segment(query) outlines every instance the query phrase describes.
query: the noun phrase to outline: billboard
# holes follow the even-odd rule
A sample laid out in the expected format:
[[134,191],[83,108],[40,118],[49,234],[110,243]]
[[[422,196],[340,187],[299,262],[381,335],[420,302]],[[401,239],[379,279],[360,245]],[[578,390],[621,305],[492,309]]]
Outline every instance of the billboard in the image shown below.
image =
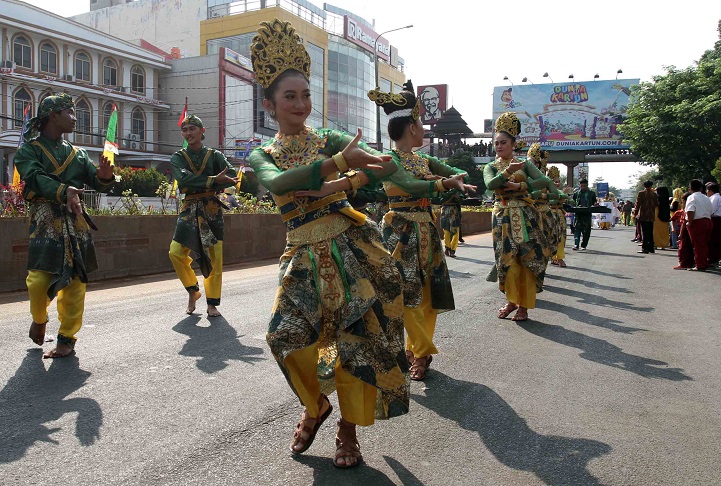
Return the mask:
[[540,142],[543,149],[554,150],[629,149],[628,145],[623,142],[616,128],[625,117],[629,102],[630,86],[640,83],[637,79],[559,83],[495,87],[493,97],[493,114],[494,120],[503,112],[513,111],[517,114],[522,126],[522,131],[518,138],[528,143]]
[[420,113],[421,119],[424,125],[433,125],[438,122],[447,108],[447,104],[448,84],[440,84],[436,85],[417,86],[417,96],[420,100],[421,104],[420,109]]

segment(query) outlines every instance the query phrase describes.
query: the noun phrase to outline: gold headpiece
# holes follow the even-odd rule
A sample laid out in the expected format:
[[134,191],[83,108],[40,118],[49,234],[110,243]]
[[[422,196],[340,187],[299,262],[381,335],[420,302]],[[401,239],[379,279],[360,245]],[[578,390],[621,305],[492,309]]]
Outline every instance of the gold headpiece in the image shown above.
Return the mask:
[[527,145],[526,142],[520,140],[515,143],[514,148],[515,151],[519,151],[523,150],[526,146]]
[[514,112],[505,112],[498,117],[495,124],[495,130],[498,132],[504,132],[515,138],[518,136],[521,130],[521,125],[519,120]]
[[541,147],[540,143],[536,142],[530,146],[530,147],[527,153],[527,158],[531,158],[535,161],[540,163],[542,158],[542,154]]
[[557,181],[555,180],[560,180],[560,172],[558,168],[559,167],[553,166],[548,169],[548,177],[552,180]]
[[310,68],[311,62],[310,57],[305,48],[300,37],[290,23],[275,19],[271,22],[262,21],[251,46],[251,58],[257,82],[266,90],[283,72],[291,69],[297,70],[310,80]]
[[[369,99],[382,107],[390,119],[405,116],[412,117],[413,120],[418,120],[420,116],[420,100],[416,98],[411,81],[409,79],[404,85],[404,90],[399,93],[394,93],[382,92],[379,87],[369,91],[367,95]],[[413,105],[411,109],[411,102]]]

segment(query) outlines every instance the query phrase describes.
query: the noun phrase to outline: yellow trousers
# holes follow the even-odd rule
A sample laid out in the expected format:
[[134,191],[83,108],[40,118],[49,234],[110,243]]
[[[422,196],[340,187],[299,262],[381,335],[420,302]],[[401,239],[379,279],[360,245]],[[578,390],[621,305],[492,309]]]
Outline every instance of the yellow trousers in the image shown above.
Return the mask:
[[[199,291],[198,280],[191,266],[193,260],[190,256],[190,249],[173,240],[170,245],[169,256],[176,273],[183,285],[189,292],[194,291]],[[211,273],[204,281],[204,287],[206,296],[206,300],[209,305],[219,305],[220,301],[222,286],[223,246],[223,241],[218,241],[218,243],[210,248],[209,251],[212,267]]]
[[453,251],[457,249],[459,242],[459,237],[460,231],[458,230],[452,234],[448,230],[444,230],[444,241],[445,247]]
[[561,240],[558,245],[556,253],[553,257],[553,260],[561,260],[565,259],[565,250],[566,236],[564,233]]
[[404,307],[404,326],[407,333],[406,349],[414,353],[414,357],[418,358],[439,353],[433,342],[433,339],[438,311],[432,308],[432,302],[430,288],[430,281],[427,281],[423,288],[423,292],[421,304],[417,307]]
[[[84,304],[86,289],[86,284],[76,277],[72,280],[68,286],[60,290],[57,295],[57,307],[60,324],[58,335],[58,342],[72,345],[77,340],[76,335],[82,325],[82,318],[84,310]],[[48,322],[48,309],[50,302],[47,293],[54,275],[47,272],[36,270],[30,270],[26,279],[30,302],[30,309],[33,321],[40,324]]]
[[[375,413],[377,389],[343,370],[338,359],[335,368],[335,384],[342,418],[357,425],[365,426],[372,425],[375,419]],[[284,364],[297,394],[310,416],[315,418],[319,416],[320,383],[317,375],[318,357],[318,346],[317,343],[292,353],[285,359]]]
[[528,309],[535,309],[536,295],[536,278],[532,271],[522,265],[517,257],[512,263],[506,275],[505,286],[504,288],[507,300],[512,303]]

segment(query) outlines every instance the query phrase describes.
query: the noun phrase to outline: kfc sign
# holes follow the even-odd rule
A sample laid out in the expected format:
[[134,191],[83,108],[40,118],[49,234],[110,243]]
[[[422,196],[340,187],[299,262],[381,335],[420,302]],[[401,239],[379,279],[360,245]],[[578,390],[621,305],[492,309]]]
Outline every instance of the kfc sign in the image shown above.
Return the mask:
[[440,119],[447,108],[447,101],[448,85],[443,84],[439,85],[427,85],[417,87],[417,96],[421,103],[421,108],[420,113],[421,119],[424,125],[435,125]]
[[[348,16],[345,16],[345,21],[344,38],[359,46],[364,48],[372,52],[376,50],[378,57],[387,61],[390,59],[391,47],[387,40],[382,38],[378,38],[378,34],[369,28],[357,22]],[[376,44],[376,37],[378,39]]]

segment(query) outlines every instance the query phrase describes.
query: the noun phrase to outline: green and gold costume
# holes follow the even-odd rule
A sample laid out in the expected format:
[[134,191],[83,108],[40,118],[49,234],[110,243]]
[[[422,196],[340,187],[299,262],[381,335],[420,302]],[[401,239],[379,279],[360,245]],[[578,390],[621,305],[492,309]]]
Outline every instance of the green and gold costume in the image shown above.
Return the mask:
[[[340,395],[341,377],[350,375],[377,389],[375,400],[375,418],[383,419],[407,413],[409,405],[408,366],[403,347],[403,308],[401,279],[393,259],[384,246],[376,225],[363,214],[353,209],[342,191],[323,197],[295,197],[294,190],[318,190],[324,180],[320,175],[322,161],[343,150],[353,138],[337,130],[307,128],[297,136],[278,135],[252,152],[249,160],[259,182],[271,192],[287,228],[287,246],[280,260],[280,277],[267,338],[270,348],[289,384],[308,409],[317,401],[312,379],[300,379],[297,371],[291,371],[288,363],[309,363],[304,354],[317,361],[317,376],[323,392],[328,394],[337,386],[344,419],[362,425],[369,425],[373,418],[343,410],[343,404],[361,400],[361,396],[354,393]],[[376,153],[362,143],[358,145],[366,151]],[[325,180],[335,180],[338,176],[334,173]],[[293,370],[302,370],[303,366],[294,365]]]

